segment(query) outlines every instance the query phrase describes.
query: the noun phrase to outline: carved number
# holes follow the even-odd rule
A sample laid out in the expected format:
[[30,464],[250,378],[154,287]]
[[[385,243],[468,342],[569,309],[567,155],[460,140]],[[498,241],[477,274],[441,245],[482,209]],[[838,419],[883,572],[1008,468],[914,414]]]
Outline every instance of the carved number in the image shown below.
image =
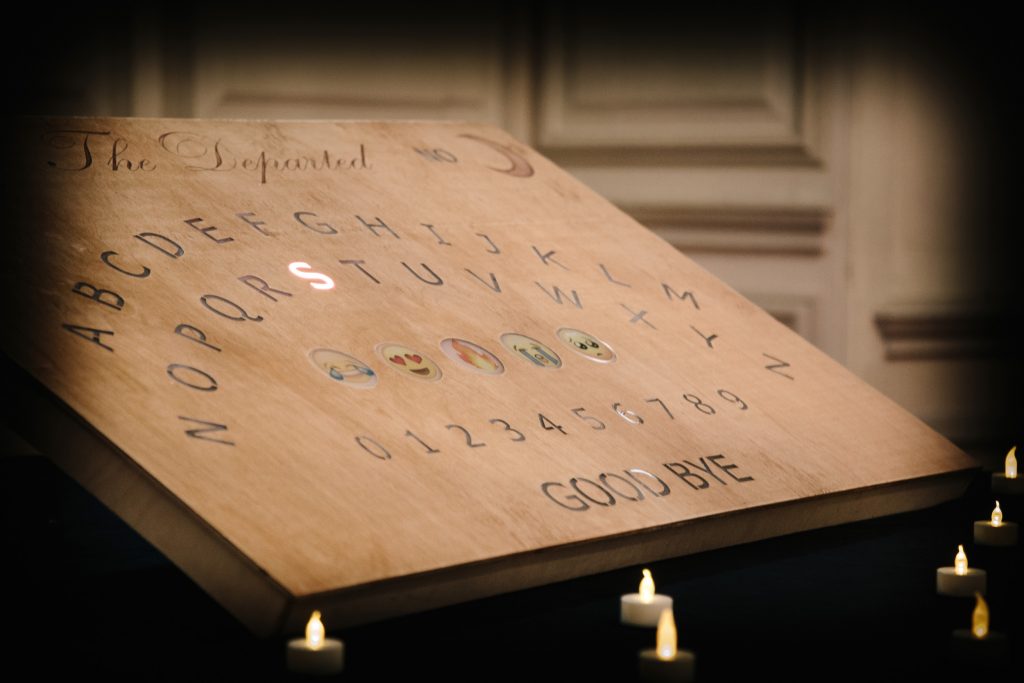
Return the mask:
[[665,403],[659,398],[652,398],[650,399],[645,399],[645,402],[650,403],[658,403],[663,409],[671,420],[675,418]]
[[564,428],[560,425],[552,421],[543,414],[542,413],[538,413],[540,425],[546,430],[557,430],[563,434],[567,434]]
[[525,441],[526,437],[523,433],[516,429],[511,427],[509,423],[502,419],[497,418],[489,420],[489,424],[499,424],[503,425],[505,431],[512,432],[516,436],[511,440],[514,442],[520,442]]
[[425,448],[428,454],[433,454],[440,453],[440,450],[436,449],[432,447],[426,443],[420,438],[410,430],[406,430],[405,436],[410,437],[416,441]]
[[704,403],[698,396],[691,394],[684,394],[683,399],[694,406],[699,411],[707,415],[712,415],[716,412],[714,408],[708,404]]
[[469,448],[478,448],[486,445],[484,442],[474,443],[470,433],[463,426],[456,424],[446,425],[446,429],[453,430],[451,429],[456,429],[462,432],[465,436],[466,444]]
[[741,410],[748,410],[748,404],[735,394],[727,390],[719,389],[717,393],[725,400],[738,405]]
[[635,425],[643,424],[644,422],[643,418],[634,412],[634,411],[622,408],[621,402],[615,402],[612,407],[615,412],[621,417],[628,422]]
[[602,430],[606,429],[606,424],[595,417],[581,414],[586,410],[583,406],[570,411],[582,420],[592,423],[591,426],[594,430]]
[[[369,454],[378,459],[387,460],[392,458],[390,452],[375,440],[366,436],[356,436],[355,440],[359,446],[363,448]],[[372,448],[367,444],[373,445]]]

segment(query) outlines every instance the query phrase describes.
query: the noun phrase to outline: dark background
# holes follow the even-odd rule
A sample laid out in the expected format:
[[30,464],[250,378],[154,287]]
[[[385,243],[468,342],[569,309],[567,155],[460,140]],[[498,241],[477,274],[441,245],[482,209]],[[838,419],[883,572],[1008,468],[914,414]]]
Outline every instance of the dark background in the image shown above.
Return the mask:
[[[979,474],[964,498],[932,509],[806,533],[650,564],[659,592],[674,597],[680,647],[697,652],[698,681],[775,680],[1001,680],[1024,664],[1019,644],[1024,624],[1022,548],[988,548],[971,544],[972,520],[988,518],[992,506],[988,474]],[[284,670],[285,638],[257,639],[190,580],[96,500],[42,457],[0,457],[6,560],[7,661],[33,662],[37,672],[70,678],[93,673],[101,680],[303,680]],[[618,625],[619,594],[637,591],[639,566],[340,631],[326,624],[330,636],[343,638],[346,648],[345,680],[500,680],[627,681],[636,679],[636,652],[654,647],[654,631]],[[992,662],[959,660],[950,649],[952,630],[969,628],[974,599],[942,597],[935,593],[935,568],[952,565],[958,542],[965,544],[971,566],[987,569],[991,629],[1013,637],[1013,652]],[[1003,498],[1004,508],[1020,509],[1022,498]]]

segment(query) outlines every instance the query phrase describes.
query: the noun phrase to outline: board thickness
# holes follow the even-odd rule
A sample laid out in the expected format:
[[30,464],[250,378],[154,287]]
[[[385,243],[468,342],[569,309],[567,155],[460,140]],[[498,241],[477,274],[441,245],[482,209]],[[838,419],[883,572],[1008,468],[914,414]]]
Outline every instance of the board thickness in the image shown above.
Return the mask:
[[2,348],[22,374],[13,424],[258,634],[295,629],[315,606],[335,625],[358,623],[667,557],[924,507],[961,494],[976,464],[955,446],[534,151],[493,127],[459,122],[294,122],[42,117],[19,121],[20,148],[8,186],[17,227],[2,258],[10,311]]

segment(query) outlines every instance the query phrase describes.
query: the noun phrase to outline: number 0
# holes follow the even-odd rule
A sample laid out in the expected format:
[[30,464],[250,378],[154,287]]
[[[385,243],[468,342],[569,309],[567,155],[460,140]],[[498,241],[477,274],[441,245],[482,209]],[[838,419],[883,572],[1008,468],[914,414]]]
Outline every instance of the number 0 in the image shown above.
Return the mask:
[[[359,446],[363,448],[368,453],[374,457],[379,459],[386,460],[393,458],[389,451],[375,440],[366,436],[356,436],[355,440]],[[373,448],[367,445],[369,443]]]

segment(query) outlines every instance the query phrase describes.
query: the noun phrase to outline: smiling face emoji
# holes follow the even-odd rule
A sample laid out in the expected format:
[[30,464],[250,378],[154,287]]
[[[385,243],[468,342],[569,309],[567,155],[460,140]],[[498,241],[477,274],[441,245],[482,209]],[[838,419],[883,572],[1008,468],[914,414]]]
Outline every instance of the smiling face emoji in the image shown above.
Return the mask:
[[377,346],[377,351],[382,356],[389,366],[412,377],[428,380],[435,380],[441,378],[441,370],[430,358],[407,347],[399,344],[388,343]]
[[616,354],[609,346],[593,336],[581,331],[569,328],[561,328],[556,333],[559,339],[579,353],[596,362],[609,363],[615,360]]
[[376,386],[378,381],[376,373],[366,364],[354,357],[332,349],[320,348],[309,352],[308,356],[312,364],[333,380],[343,385],[355,388],[368,389]]
[[517,333],[505,333],[500,338],[502,344],[508,349],[517,355],[524,358],[539,367],[552,369],[561,367],[562,362],[558,355],[547,346],[536,340]]

